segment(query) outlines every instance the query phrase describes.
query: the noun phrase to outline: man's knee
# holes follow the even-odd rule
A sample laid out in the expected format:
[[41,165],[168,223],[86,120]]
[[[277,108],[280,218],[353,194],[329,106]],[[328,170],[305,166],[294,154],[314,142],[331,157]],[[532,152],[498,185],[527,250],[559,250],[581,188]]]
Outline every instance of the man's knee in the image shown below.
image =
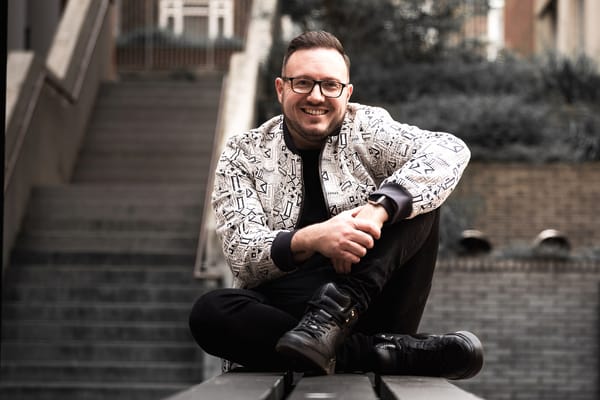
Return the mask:
[[227,297],[232,295],[228,292],[233,289],[217,289],[204,294],[193,304],[189,317],[189,326],[192,334],[197,343],[204,349],[208,351],[208,349],[214,338],[219,336],[227,324],[226,319],[231,317],[226,310]]

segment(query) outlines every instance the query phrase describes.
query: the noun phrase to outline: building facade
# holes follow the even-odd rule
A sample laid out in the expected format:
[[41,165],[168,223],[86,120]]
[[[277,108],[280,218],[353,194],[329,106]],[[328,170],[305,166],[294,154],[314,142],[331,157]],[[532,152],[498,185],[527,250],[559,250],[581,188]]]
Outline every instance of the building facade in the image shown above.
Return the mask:
[[600,65],[600,27],[596,21],[600,14],[600,3],[596,0],[504,0],[504,12],[505,48],[525,56],[540,55],[551,52],[571,58],[576,58],[584,55],[590,58]]

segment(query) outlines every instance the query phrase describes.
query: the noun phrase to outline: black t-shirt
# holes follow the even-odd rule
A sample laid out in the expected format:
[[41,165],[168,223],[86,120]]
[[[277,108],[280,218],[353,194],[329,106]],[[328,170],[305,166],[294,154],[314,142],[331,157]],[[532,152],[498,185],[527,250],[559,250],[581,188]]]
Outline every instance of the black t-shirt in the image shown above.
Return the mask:
[[320,174],[320,149],[314,150],[298,150],[303,162],[303,171],[304,195],[301,214],[298,222],[296,228],[297,229],[320,222],[324,221],[329,218],[328,212],[321,183]]

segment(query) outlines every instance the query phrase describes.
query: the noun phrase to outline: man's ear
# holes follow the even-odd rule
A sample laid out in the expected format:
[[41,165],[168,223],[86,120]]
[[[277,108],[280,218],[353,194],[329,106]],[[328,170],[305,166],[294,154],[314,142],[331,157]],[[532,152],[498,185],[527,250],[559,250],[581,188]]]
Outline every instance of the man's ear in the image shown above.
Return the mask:
[[279,77],[278,76],[275,80],[275,90],[276,90],[279,103],[282,103],[282,96],[284,84],[284,80]]
[[352,84],[348,84],[347,88],[346,86],[347,96],[346,100],[347,102],[349,101],[351,96],[353,92],[353,86]]

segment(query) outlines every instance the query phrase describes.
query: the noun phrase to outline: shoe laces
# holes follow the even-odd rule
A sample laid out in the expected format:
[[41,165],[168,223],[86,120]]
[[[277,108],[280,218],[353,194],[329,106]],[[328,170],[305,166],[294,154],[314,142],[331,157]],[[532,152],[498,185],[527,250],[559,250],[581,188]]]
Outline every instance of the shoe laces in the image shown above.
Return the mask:
[[310,302],[308,303],[316,307],[312,311],[305,314],[296,329],[304,332],[316,338],[324,334],[331,329],[332,325],[336,323],[334,317],[326,311],[318,307],[317,303]]

